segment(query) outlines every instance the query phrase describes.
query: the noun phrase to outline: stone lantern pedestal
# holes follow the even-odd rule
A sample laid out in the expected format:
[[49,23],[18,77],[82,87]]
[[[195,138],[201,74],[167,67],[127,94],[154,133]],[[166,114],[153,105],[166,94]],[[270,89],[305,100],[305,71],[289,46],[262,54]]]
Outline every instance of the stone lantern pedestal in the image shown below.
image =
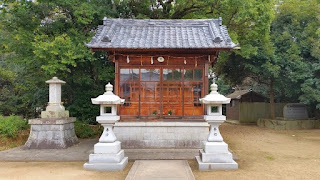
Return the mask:
[[106,85],[106,92],[102,95],[101,95],[96,98],[91,99],[93,104],[100,104],[100,116],[97,116],[96,119],[104,128],[104,130],[100,138],[98,143],[94,145],[94,153],[89,155],[89,161],[84,164],[84,168],[88,170],[109,171],[119,171],[124,169],[128,162],[128,157],[124,157],[124,150],[121,149],[121,141],[116,141],[116,137],[113,130],[114,123],[120,119],[120,116],[117,115],[117,104],[124,104],[124,100],[117,96],[113,94],[112,89],[113,91],[113,87],[110,83]]
[[221,170],[233,170],[238,169],[238,164],[233,160],[232,155],[228,150],[228,145],[224,142],[219,130],[219,126],[227,119],[222,113],[222,104],[226,104],[230,103],[230,98],[227,98],[217,92],[217,86],[214,82],[211,86],[211,93],[200,100],[201,103],[206,104],[207,108],[207,114],[204,118],[210,125],[210,132],[207,141],[203,143],[204,149],[200,151],[200,156],[195,156],[198,163],[200,171]]
[[60,80],[56,77],[54,77],[50,80],[46,81],[49,85],[49,101],[46,110],[41,112],[41,118],[34,119],[30,119],[29,123],[31,126],[30,134],[28,139],[24,147],[28,149],[57,149],[66,148],[78,143],[78,139],[76,136],[74,129],[74,123],[77,118],[69,117],[69,111],[66,111],[61,101],[61,84],[65,83],[64,81]]

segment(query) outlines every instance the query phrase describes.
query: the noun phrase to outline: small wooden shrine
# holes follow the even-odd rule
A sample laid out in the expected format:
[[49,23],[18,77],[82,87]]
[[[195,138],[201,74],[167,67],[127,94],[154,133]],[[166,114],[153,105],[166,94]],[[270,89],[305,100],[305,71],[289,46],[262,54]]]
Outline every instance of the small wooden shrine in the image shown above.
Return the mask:
[[[104,51],[108,53],[109,58],[115,65],[115,71],[114,92],[126,102],[117,109],[120,116],[120,120],[115,127],[120,126],[124,126],[133,128],[138,126],[150,127],[177,126],[177,124],[165,125],[160,123],[167,122],[178,122],[185,123],[200,122],[205,123],[207,129],[208,125],[204,120],[205,110],[202,104],[198,100],[208,94],[208,68],[216,62],[220,51],[225,50],[230,50],[236,47],[229,36],[226,27],[222,25],[222,19],[183,19],[163,20],[129,19],[114,19],[104,18],[103,24],[98,27],[96,35],[92,39],[87,45],[92,51]],[[135,136],[135,144],[126,140],[125,135],[117,135],[122,141],[125,147],[158,147],[154,144],[147,143],[149,139],[153,141],[152,137],[144,139],[147,136],[132,135],[131,133],[130,137]],[[200,146],[202,136],[196,141],[188,142],[190,146],[195,147]],[[186,146],[185,142],[179,145],[180,141],[170,142],[168,147]],[[193,126],[190,124],[179,125],[184,126]],[[147,125],[141,122],[151,122]],[[139,133],[144,132],[140,127]],[[149,124],[154,121],[158,124]],[[130,128],[130,133],[135,131]],[[129,122],[138,124],[128,124]]]
[[228,34],[225,26],[222,26],[221,19],[174,20],[155,20],[121,19],[111,19],[105,18],[102,26],[99,26],[97,34],[87,46],[93,51],[101,50],[108,52],[110,58],[115,64],[115,93],[125,100],[125,104],[119,108],[119,114],[122,121],[143,121],[190,120],[203,120],[204,111],[203,106],[199,103],[199,99],[208,93],[208,67],[215,63],[220,50],[229,50],[235,47]]

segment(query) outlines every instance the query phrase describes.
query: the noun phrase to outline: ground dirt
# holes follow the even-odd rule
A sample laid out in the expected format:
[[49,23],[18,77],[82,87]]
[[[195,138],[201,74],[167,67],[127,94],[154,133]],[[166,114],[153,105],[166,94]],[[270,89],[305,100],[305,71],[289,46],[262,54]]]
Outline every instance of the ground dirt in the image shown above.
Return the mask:
[[[320,129],[308,130],[277,130],[264,129],[254,126],[250,126],[223,124],[220,129],[225,141],[229,144],[229,148],[235,153],[238,158],[239,169],[235,171],[221,171],[201,172],[197,170],[197,164],[195,160],[188,161],[196,179],[198,180],[221,179],[314,179],[320,179]],[[0,179],[29,179],[33,180],[40,179],[52,180],[61,179],[74,179],[78,180],[87,179],[99,179],[118,180],[125,179],[133,163],[134,162],[130,162],[123,172],[103,172],[85,171],[83,168],[83,162],[0,162]]]

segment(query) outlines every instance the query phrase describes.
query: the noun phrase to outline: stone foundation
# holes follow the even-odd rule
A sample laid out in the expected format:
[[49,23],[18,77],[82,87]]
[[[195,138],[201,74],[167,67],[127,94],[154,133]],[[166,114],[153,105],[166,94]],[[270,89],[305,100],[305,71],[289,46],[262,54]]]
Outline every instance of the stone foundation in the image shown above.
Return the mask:
[[257,125],[260,127],[264,127],[279,130],[284,130],[303,129],[309,129],[320,128],[320,120],[311,119],[299,120],[287,119],[281,118],[282,119],[278,118],[279,119],[260,119],[257,121]]
[[124,157],[124,150],[121,150],[121,142],[117,141],[116,141],[112,143],[102,143],[100,142],[94,145],[94,153],[89,155],[89,160],[88,162],[84,164],[84,168],[88,170],[105,171],[122,171],[128,163],[128,157]]
[[33,119],[29,120],[29,124],[31,125],[29,137],[24,147],[28,149],[59,149],[66,148],[78,143],[78,140],[75,133],[74,128],[74,123],[77,118],[41,118],[37,119]]
[[116,122],[114,128],[114,132],[117,138],[122,144],[122,148],[127,149],[148,149],[175,148],[198,149],[202,148],[203,141],[206,141],[209,133],[209,126],[207,122]]

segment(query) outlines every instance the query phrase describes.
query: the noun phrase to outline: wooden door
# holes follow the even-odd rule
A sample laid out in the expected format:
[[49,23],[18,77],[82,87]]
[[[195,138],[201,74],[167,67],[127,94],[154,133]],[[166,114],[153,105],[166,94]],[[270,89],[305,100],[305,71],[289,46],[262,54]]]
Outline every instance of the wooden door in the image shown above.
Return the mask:
[[203,97],[203,68],[198,68],[160,67],[162,66],[152,67],[128,68],[130,67],[120,68],[119,89],[120,97],[126,99],[125,104],[120,106],[119,113],[121,115],[121,119],[141,119],[148,120],[169,119],[196,118],[203,115],[203,107],[199,102],[199,98]]
[[162,114],[163,118],[167,118],[171,119],[182,118],[183,114],[183,77],[182,75],[183,69],[175,68],[163,68],[162,71],[162,83],[161,81],[162,89]]
[[159,119],[161,116],[161,69],[159,68],[141,68],[140,71],[140,118],[143,119]]

